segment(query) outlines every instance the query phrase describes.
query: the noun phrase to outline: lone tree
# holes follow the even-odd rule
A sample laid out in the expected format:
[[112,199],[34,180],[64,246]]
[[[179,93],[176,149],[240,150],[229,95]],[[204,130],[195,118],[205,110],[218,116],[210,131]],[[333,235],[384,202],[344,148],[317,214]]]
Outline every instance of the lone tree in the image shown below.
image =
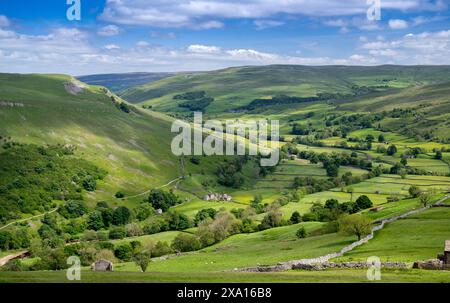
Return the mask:
[[146,251],[144,251],[136,254],[133,258],[135,264],[141,268],[142,272],[146,272],[146,270],[148,266],[151,261],[151,253]]
[[394,145],[390,145],[387,150],[387,155],[392,156],[397,153],[397,147]]
[[364,236],[368,235],[371,231],[371,220],[361,215],[357,214],[351,215],[345,215],[339,219],[338,224],[339,222],[339,230],[344,233],[352,235],[356,235],[359,241]]
[[421,191],[419,187],[414,185],[410,186],[409,190],[408,190],[411,197],[415,198],[419,197],[419,196],[421,193]]
[[431,192],[421,192],[419,196],[420,203],[425,207],[431,202],[432,194]]

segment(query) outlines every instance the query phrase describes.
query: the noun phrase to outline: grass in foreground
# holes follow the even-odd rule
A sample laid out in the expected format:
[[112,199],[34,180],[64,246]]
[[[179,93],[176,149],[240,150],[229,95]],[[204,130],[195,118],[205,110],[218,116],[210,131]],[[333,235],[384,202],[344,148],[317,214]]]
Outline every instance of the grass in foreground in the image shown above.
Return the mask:
[[[241,282],[246,283],[254,282],[269,283],[404,283],[408,282],[417,283],[423,282],[428,283],[450,283],[450,271],[433,271],[408,269],[404,270],[382,270],[381,281],[369,281],[366,276],[366,270],[343,270],[309,271],[292,271],[276,273],[244,273],[240,272],[184,273],[172,273],[150,272],[145,273],[137,272],[115,272],[105,273],[86,271],[82,271],[80,283],[155,283],[166,282],[179,283],[184,282],[235,283]],[[0,283],[74,283],[66,279],[65,271],[47,272],[0,272]]]

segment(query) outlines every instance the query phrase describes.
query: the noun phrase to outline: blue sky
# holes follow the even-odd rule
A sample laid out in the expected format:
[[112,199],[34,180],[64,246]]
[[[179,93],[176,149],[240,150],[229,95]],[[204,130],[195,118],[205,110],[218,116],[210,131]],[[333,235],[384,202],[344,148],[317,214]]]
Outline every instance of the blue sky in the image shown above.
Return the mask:
[[[440,0],[371,0],[372,5],[365,0],[183,0],[81,0],[81,21],[69,21],[65,14],[69,6],[65,0],[36,0],[4,1],[0,3],[0,72],[12,72],[67,73],[75,75],[98,73],[144,71],[152,72],[208,70],[243,65],[289,64],[320,65],[337,64],[354,65],[403,64],[450,64],[450,1]],[[380,2],[381,20],[369,20],[366,12]]]

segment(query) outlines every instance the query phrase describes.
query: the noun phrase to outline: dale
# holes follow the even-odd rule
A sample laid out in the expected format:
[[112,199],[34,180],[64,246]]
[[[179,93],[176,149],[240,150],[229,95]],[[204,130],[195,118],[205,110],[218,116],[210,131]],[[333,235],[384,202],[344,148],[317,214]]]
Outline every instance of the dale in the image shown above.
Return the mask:
[[[444,249],[444,242],[449,238],[450,140],[449,124],[450,66],[311,67],[305,66],[273,65],[257,67],[238,67],[208,72],[172,75],[149,84],[133,86],[116,94],[107,88],[81,82],[68,75],[0,74],[1,124],[2,133],[0,211],[1,281],[60,281],[65,278],[66,258],[73,255],[80,257],[82,281],[322,281],[367,281],[365,262],[374,255],[381,260],[383,281],[449,281],[449,272],[412,268],[414,263],[436,258]],[[249,120],[269,117],[280,121],[280,162],[275,166],[262,167],[258,155],[228,156],[185,155],[175,156],[171,151],[171,123],[179,118],[191,124],[194,111],[201,111],[205,119],[228,120]],[[373,238],[341,254],[335,254],[368,235],[384,221],[383,229],[373,232]],[[113,264],[113,272],[91,271],[97,260],[107,260]],[[204,198],[227,193],[230,199]],[[247,132],[240,140],[247,141]]]

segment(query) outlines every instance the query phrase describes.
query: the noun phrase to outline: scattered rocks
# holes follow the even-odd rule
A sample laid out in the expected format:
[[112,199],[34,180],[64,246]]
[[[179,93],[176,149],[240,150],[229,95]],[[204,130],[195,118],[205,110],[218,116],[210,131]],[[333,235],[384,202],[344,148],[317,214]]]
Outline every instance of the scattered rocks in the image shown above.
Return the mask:
[[[320,270],[340,268],[353,269],[359,269],[371,267],[373,263],[363,262],[346,262],[340,263],[328,262],[323,263],[309,264],[303,264],[301,263],[292,265],[292,269],[304,270],[308,270],[315,271]],[[381,268],[407,268],[407,264],[403,262],[381,262]]]
[[4,101],[0,101],[0,106],[5,107],[24,107],[24,104],[22,103],[12,102]]

